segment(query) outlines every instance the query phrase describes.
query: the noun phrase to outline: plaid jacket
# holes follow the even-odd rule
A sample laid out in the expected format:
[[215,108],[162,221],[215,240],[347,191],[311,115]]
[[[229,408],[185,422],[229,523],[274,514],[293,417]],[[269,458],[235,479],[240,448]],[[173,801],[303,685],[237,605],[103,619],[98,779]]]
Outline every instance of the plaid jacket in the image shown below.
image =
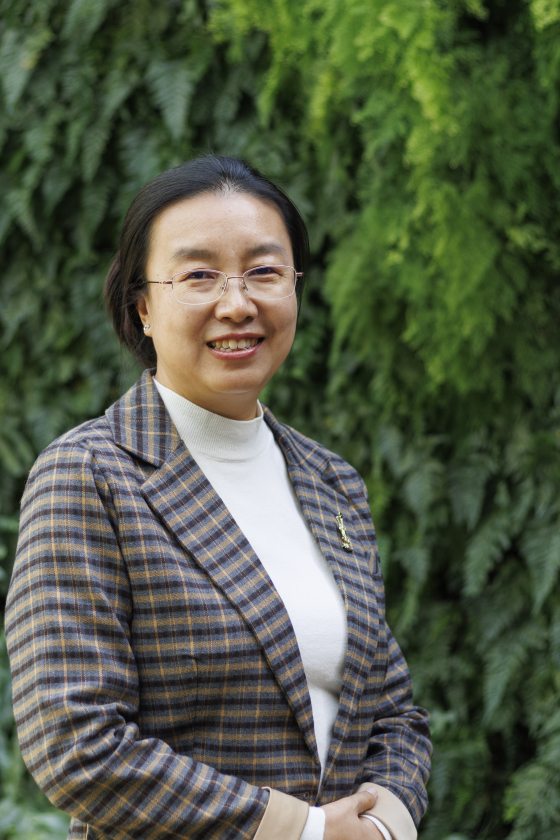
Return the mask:
[[[51,444],[34,465],[23,499],[18,552],[8,599],[6,628],[13,678],[13,700],[22,753],[34,778],[53,803],[73,816],[69,837],[84,840],[155,840],[161,838],[296,840],[306,820],[308,803],[324,803],[353,792],[364,782],[376,782],[398,797],[418,824],[425,809],[430,747],[425,713],[413,705],[407,667],[385,621],[382,584],[373,529],[363,483],[353,468],[323,447],[276,421],[267,409],[265,416],[284,455],[301,508],[342,593],[347,611],[348,645],[341,698],[322,784],[309,694],[297,643],[284,605],[243,534],[183,444],[148,373],[101,418],[86,423]],[[344,549],[335,517],[340,513],[353,550]]]

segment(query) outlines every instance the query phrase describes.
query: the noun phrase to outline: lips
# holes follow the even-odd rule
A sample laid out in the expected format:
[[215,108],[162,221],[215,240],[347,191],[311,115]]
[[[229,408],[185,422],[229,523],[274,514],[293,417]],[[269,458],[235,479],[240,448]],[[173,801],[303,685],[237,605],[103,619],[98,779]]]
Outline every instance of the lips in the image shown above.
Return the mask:
[[212,349],[223,351],[234,351],[251,349],[264,340],[262,338],[254,337],[248,337],[246,338],[230,338],[218,339],[208,342],[208,346]]

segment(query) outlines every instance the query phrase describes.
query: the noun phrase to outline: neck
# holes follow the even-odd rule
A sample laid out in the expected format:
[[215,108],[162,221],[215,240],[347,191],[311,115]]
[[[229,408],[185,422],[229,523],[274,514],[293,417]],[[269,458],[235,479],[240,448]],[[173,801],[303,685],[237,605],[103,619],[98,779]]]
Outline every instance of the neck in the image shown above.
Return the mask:
[[245,421],[253,419],[259,415],[258,400],[257,396],[253,394],[206,394],[202,397],[195,393],[191,393],[184,389],[178,388],[163,372],[158,369],[155,374],[155,380],[165,387],[194,404],[210,412],[229,419]]
[[268,444],[272,434],[264,421],[260,405],[258,415],[251,420],[241,421],[219,415],[195,404],[155,380],[155,384],[174,424],[187,447],[194,455],[202,453],[209,458],[221,461],[240,461],[256,458]]

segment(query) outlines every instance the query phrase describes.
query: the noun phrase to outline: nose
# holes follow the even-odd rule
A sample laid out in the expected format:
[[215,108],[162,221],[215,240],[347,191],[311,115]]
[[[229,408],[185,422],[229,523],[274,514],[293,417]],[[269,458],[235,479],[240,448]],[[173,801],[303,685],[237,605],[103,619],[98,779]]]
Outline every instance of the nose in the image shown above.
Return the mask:
[[226,286],[223,293],[216,303],[216,316],[220,318],[232,320],[238,322],[254,317],[257,313],[257,308],[254,302],[248,293],[246,284],[243,276],[229,275],[226,282]]

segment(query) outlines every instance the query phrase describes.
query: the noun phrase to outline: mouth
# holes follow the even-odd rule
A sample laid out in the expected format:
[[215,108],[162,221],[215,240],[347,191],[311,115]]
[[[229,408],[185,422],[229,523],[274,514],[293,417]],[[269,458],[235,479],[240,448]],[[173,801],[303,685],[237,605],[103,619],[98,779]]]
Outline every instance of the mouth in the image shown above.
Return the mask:
[[212,349],[224,352],[229,352],[252,349],[263,341],[263,338],[251,337],[238,339],[230,338],[217,340],[208,342],[208,346]]

